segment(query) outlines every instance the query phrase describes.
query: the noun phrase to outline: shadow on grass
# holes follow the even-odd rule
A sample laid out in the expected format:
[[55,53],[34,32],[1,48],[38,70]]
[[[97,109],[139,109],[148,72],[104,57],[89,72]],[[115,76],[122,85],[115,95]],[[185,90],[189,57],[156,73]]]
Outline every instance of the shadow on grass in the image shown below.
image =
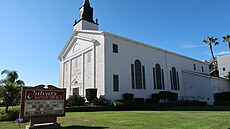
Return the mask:
[[56,129],[105,129],[109,127],[100,127],[86,126],[69,126],[65,127],[61,127]]

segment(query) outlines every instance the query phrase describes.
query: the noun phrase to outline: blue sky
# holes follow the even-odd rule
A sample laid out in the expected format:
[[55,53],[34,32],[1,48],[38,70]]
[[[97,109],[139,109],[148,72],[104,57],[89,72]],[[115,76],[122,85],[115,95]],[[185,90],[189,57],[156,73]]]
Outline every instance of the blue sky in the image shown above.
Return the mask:
[[[119,35],[161,48],[200,60],[206,60],[211,58],[209,48],[202,43],[202,40],[208,36],[214,36],[219,38],[220,45],[214,47],[215,54],[218,55],[228,52],[227,43],[222,43],[222,36],[230,33],[230,15],[229,10],[230,0],[90,0],[91,5],[94,9],[94,19],[99,18],[99,30],[101,30]],[[25,81],[26,85],[33,86],[40,84],[49,84],[58,85],[59,73],[59,62],[57,58],[62,49],[68,40],[73,31],[73,26],[74,19],[79,19],[79,9],[84,0],[0,0],[0,6],[0,71],[6,69],[18,71],[20,78]],[[0,75],[0,80],[6,76]]]

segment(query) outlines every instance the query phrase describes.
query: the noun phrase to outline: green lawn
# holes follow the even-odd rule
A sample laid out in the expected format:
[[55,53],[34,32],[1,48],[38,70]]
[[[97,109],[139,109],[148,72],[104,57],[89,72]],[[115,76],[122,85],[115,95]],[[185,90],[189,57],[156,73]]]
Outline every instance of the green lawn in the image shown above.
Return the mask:
[[[58,122],[61,123],[62,127],[61,129],[81,129],[92,128],[101,129],[105,128],[118,129],[116,128],[123,129],[121,128],[130,129],[187,129],[226,129],[230,128],[230,111],[104,111],[102,112],[78,112],[66,113],[66,117],[62,117],[58,118]],[[0,129],[15,129],[19,126],[12,122],[0,122]],[[23,123],[22,126],[24,128],[27,123]]]

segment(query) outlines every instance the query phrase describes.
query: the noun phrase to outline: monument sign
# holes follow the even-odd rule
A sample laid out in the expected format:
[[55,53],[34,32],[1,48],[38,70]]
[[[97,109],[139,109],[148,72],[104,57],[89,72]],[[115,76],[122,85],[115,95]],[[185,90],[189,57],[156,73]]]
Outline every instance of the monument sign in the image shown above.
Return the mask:
[[21,99],[21,103],[20,118],[30,118],[31,120],[30,128],[33,128],[35,124],[48,123],[52,123],[57,125],[57,116],[65,116],[66,94],[66,90],[64,89],[60,89],[53,86],[49,85],[45,89],[45,85],[38,85],[40,86],[32,87],[22,87]]

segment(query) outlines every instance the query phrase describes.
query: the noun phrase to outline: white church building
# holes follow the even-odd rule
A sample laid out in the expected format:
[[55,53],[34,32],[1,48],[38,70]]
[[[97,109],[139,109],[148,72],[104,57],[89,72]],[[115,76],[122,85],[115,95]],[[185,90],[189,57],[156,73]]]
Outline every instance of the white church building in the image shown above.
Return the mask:
[[89,0],[85,0],[80,10],[80,19],[74,23],[74,29],[73,33],[61,52],[58,58],[60,62],[60,80],[59,84],[60,88],[66,88],[68,95],[78,94],[84,96],[87,88],[96,88],[98,97],[103,97],[112,100],[122,99],[122,95],[125,93],[133,93],[135,98],[151,98],[152,93],[157,93],[161,91],[171,91],[179,94],[179,99],[188,100],[195,100],[208,102],[208,104],[213,104],[214,100],[213,94],[230,90],[230,81],[224,78],[221,78],[209,76],[209,64],[205,62],[168,51],[117,35],[103,31],[98,31],[98,23],[93,20],[93,9],[90,5]]

